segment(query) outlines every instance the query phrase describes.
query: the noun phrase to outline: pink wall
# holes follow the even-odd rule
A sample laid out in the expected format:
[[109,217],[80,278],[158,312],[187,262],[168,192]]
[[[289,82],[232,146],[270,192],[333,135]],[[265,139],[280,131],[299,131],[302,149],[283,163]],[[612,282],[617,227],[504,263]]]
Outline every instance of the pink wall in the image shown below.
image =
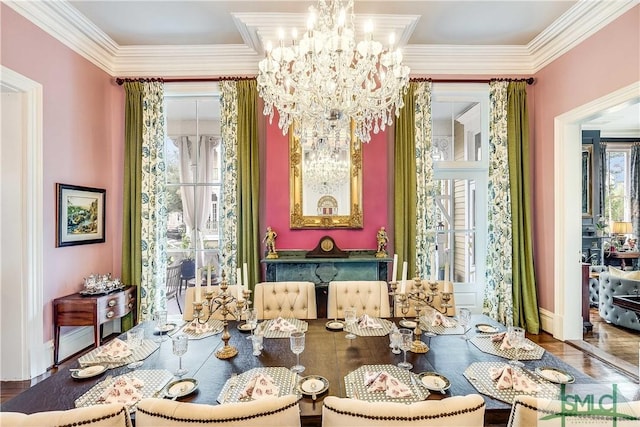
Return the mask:
[[555,179],[553,171],[554,131],[554,118],[564,113],[632,83],[640,80],[640,5],[636,7],[576,47],[544,68],[536,74],[535,95],[535,106],[532,114],[534,130],[534,139],[532,145],[534,161],[534,186],[533,191],[534,203],[535,267],[539,293],[539,302],[541,307],[551,311],[554,309],[554,283],[553,278],[556,256],[554,252],[554,195],[553,191]]
[[[45,341],[52,338],[52,299],[80,290],[83,277],[94,272],[120,274],[122,189],[123,125],[123,93],[110,76],[38,28],[4,5],[1,5],[1,64],[43,85],[44,225],[44,303]],[[62,183],[102,188],[106,188],[106,243],[55,248],[56,233],[55,214],[56,200],[55,183]]]
[[373,135],[370,144],[363,144],[363,211],[364,227],[360,229],[306,230],[291,230],[289,226],[289,188],[288,135],[283,135],[277,124],[277,116],[271,125],[266,125],[266,147],[265,160],[267,164],[264,190],[265,212],[263,219],[264,227],[270,226],[278,233],[277,249],[281,250],[300,249],[309,250],[315,247],[320,237],[327,235],[332,236],[341,249],[376,249],[376,232],[382,226],[392,229],[387,213],[388,201],[391,197],[387,190],[388,161],[386,132]]

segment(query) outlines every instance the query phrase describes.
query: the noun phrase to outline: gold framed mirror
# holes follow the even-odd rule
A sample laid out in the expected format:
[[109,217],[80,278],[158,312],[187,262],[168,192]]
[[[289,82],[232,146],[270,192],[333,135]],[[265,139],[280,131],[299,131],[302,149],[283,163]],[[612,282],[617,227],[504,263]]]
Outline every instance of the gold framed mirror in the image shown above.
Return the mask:
[[342,129],[333,136],[327,138],[297,137],[293,127],[289,130],[290,188],[290,229],[316,228],[321,229],[344,228],[363,228],[362,195],[362,159],[361,142],[355,138],[353,123],[346,129]]

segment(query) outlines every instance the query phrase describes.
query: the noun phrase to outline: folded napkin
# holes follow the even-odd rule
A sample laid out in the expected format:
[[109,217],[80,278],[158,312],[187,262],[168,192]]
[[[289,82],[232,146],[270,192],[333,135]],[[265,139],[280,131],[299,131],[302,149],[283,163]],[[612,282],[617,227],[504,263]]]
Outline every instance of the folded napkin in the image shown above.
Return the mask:
[[100,348],[97,354],[98,357],[107,358],[111,360],[118,360],[130,356],[132,352],[127,343],[117,338],[116,338]]
[[373,318],[366,314],[363,314],[358,320],[357,325],[359,328],[366,329],[364,328],[373,329],[381,329],[382,325],[374,318]]
[[[514,347],[510,341],[507,332],[502,332],[491,336],[491,340],[495,342],[501,342],[500,346],[500,350],[508,350],[514,348]],[[520,349],[526,351],[530,351],[535,348],[530,344],[525,342],[521,345]]]
[[497,380],[496,388],[500,390],[509,389],[525,393],[536,393],[539,388],[537,384],[523,373],[508,365],[506,365],[500,368],[490,368],[490,376],[495,381]]
[[281,317],[272,320],[268,330],[273,331],[279,331],[290,332],[297,331],[298,327],[294,325]]
[[441,325],[446,328],[456,327],[456,322],[441,313],[437,312],[434,317],[432,322],[432,326],[437,326]]
[[275,397],[279,396],[279,387],[275,385],[274,380],[271,376],[267,374],[260,373],[257,374],[249,380],[240,394],[238,398],[242,399],[251,398],[255,400],[267,397]]
[[117,403],[130,406],[138,402],[143,396],[140,390],[144,386],[144,382],[134,377],[121,376],[108,386],[100,396],[99,400],[105,403]]
[[199,323],[198,320],[193,320],[192,322],[185,326],[184,330],[187,332],[191,332],[197,334],[203,334],[214,330],[213,326],[207,322],[205,323]]
[[375,392],[384,391],[386,395],[393,398],[408,397],[414,396],[411,389],[406,385],[385,371],[367,371],[364,379],[367,392]]

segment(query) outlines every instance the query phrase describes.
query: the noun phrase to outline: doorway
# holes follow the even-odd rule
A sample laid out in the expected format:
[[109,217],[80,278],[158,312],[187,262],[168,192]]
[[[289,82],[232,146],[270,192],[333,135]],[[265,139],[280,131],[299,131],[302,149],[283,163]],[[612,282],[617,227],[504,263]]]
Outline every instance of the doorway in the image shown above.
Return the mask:
[[581,156],[577,155],[581,150],[581,127],[582,123],[624,106],[640,102],[640,80],[603,97],[576,108],[555,118],[554,153],[554,174],[556,178],[554,197],[555,212],[554,217],[555,254],[557,259],[554,269],[554,282],[565,286],[555,286],[553,337],[564,341],[571,340],[583,341],[581,306],[575,302],[575,295],[581,294],[581,253],[574,243],[582,240],[581,222],[574,219],[581,217],[581,192],[574,190],[581,187]]
[[51,364],[51,352],[46,350],[43,338],[43,206],[42,127],[42,85],[27,78],[3,66],[1,70],[0,79],[2,134],[0,141],[1,176],[0,185],[0,262],[1,320],[3,327],[0,345],[0,380],[27,380],[43,373]]

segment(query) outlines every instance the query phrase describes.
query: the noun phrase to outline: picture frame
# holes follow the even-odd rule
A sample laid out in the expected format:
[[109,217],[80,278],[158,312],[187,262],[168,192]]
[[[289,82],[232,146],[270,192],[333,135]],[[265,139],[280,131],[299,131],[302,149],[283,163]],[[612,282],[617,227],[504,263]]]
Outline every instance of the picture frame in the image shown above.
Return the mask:
[[56,240],[56,247],[61,247],[105,242],[106,198],[106,190],[102,189],[57,183],[56,188],[57,197],[56,218],[57,231]]

